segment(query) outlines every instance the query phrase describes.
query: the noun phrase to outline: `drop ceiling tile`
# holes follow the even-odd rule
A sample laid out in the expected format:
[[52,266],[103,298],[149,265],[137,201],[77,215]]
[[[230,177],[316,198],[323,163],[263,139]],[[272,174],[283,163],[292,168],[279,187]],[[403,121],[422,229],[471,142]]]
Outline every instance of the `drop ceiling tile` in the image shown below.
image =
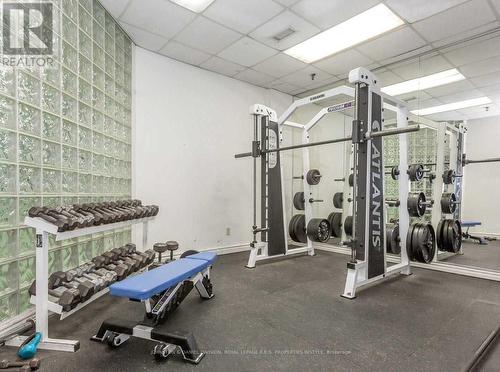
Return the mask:
[[406,65],[392,69],[395,73],[403,78],[403,80],[408,80],[417,78],[447,70],[453,68],[453,65],[449,63],[446,59],[439,55],[428,58],[421,58],[418,60]]
[[283,53],[279,53],[260,63],[252,67],[254,70],[265,73],[278,78],[291,73],[298,70],[305,68],[307,65],[304,63]]
[[422,100],[416,99],[407,101],[407,106],[410,111],[413,110],[417,110],[425,107],[429,107],[438,106],[443,104],[440,100],[433,98],[429,98],[431,99]]
[[459,113],[465,116],[470,119],[473,118],[482,117],[492,115],[494,114],[494,112],[491,108],[492,104],[487,104],[489,105],[484,105],[473,107],[457,110]]
[[345,0],[301,0],[291,8],[294,12],[322,29],[327,29],[348,19],[376,5],[381,1],[377,0],[349,0],[347,4]]
[[290,94],[302,88],[286,82],[282,82],[281,80],[277,80],[269,84],[269,88],[288,94]]
[[174,59],[187,63],[194,65],[198,65],[207,60],[211,56],[204,52],[196,50],[175,41],[169,41],[159,52],[159,53]]
[[120,20],[137,27],[164,37],[169,39],[173,36],[194,19],[196,15],[192,12],[169,1],[161,0],[131,0],[130,4],[120,18]]
[[286,7],[289,7],[298,2],[300,0],[274,0],[277,2]]
[[458,33],[478,27],[486,23],[495,21],[495,16],[486,0],[472,0],[426,19],[418,22],[413,25],[418,32],[429,41],[436,41],[454,35]]
[[204,17],[201,16],[197,18],[185,28],[184,28],[174,39],[186,45],[211,54],[216,54],[243,36],[239,33],[218,24]]
[[[281,13],[252,32],[249,36],[267,45],[280,50],[285,50],[307,39],[320,32],[320,29],[291,12],[287,10],[287,11]],[[275,35],[288,29],[296,31],[280,41],[273,39]]]
[[[333,78],[333,76],[313,66],[309,66],[304,69],[298,71],[286,76],[282,77],[281,80],[296,85],[300,87],[309,87],[314,84],[321,83],[329,79]],[[314,79],[312,79],[312,74],[314,74]]]
[[387,0],[386,2],[389,7],[408,22],[412,23],[426,18],[462,3],[468,0],[450,0],[428,1],[423,4],[422,0]]
[[315,66],[325,71],[334,75],[338,75],[347,73],[351,70],[358,67],[363,66],[367,66],[375,62],[355,49],[348,49],[348,50],[335,54],[322,60],[313,64]]
[[245,81],[258,86],[264,86],[271,82],[275,80],[275,78],[266,74],[250,69],[246,69],[245,71],[241,72],[233,77],[239,80]]
[[123,12],[127,6],[129,2],[128,0],[121,1],[111,0],[100,0],[100,2],[112,16],[116,19],[120,18],[119,17]]
[[254,65],[268,58],[277,53],[276,50],[247,37],[244,37],[239,40],[218,54],[218,56],[236,63],[249,67]]
[[383,87],[398,83],[402,81],[401,77],[397,75],[392,71],[390,70],[386,70],[388,71],[380,72],[375,72],[375,74],[379,82],[379,86]]
[[496,96],[500,95],[500,83],[496,84],[495,84],[485,87],[479,88],[479,89],[483,94],[484,95],[489,96],[491,99],[491,96]]
[[146,49],[153,51],[157,51],[163,46],[167,43],[168,39],[162,37],[157,35],[152,34],[122,22],[121,21],[120,25],[127,33],[136,44]]
[[444,51],[444,56],[457,66],[461,66],[470,63],[481,60],[500,55],[500,36],[481,41],[477,41],[470,45],[459,47],[453,50]]
[[425,92],[429,94],[433,97],[438,98],[460,92],[468,91],[475,88],[468,80],[463,80],[456,82],[436,87],[425,90]]
[[415,101],[420,102],[428,100],[432,98],[429,94],[424,91],[414,91],[416,92],[412,92],[406,93],[402,95],[398,95],[397,98],[401,99],[401,100],[410,102],[411,101]]
[[217,22],[240,32],[246,34],[255,29],[276,15],[284,9],[282,6],[271,0],[216,0],[204,13],[205,16],[212,19]]
[[214,56],[209,59],[200,65],[200,67],[225,75],[229,76],[233,76],[238,73],[244,71],[246,68],[233,62],[227,61],[223,59],[216,56]]
[[468,78],[476,77],[479,76],[495,72],[500,71],[500,56],[497,56],[492,58],[462,66],[458,69],[462,72],[462,74]]
[[485,95],[480,90],[476,89],[470,89],[470,90],[459,92],[444,96],[442,96],[438,99],[441,101],[445,104],[451,103],[458,102],[470,99],[483,97]]
[[490,22],[478,27],[462,32],[456,33],[451,36],[432,43],[431,45],[435,48],[441,48],[454,43],[461,44],[462,41],[468,39],[474,39],[474,37],[482,34],[497,28],[500,26],[500,24],[497,20],[493,22]]
[[358,47],[362,52],[373,60],[378,61],[393,57],[419,48],[426,44],[424,40],[414,31],[409,27],[406,26],[390,32],[374,40],[365,43]]
[[499,13],[500,15],[500,0],[491,0],[492,3],[494,7],[498,14]]
[[477,87],[486,87],[498,84],[500,83],[500,74],[496,73],[491,73],[493,74],[488,74],[473,78],[469,80]]
[[[336,83],[340,80],[342,80],[340,78],[336,76],[332,76],[332,77],[321,80],[316,80],[311,84],[306,87],[308,89],[325,88],[322,90],[325,90],[331,88],[331,85]],[[351,99],[349,98],[347,99],[343,99],[340,101],[346,101]],[[343,84],[338,84],[341,85],[345,85]]]
[[468,118],[467,117],[457,111],[448,111],[450,112],[446,112],[434,114],[426,116],[425,117],[435,121],[440,121],[461,120],[465,120]]

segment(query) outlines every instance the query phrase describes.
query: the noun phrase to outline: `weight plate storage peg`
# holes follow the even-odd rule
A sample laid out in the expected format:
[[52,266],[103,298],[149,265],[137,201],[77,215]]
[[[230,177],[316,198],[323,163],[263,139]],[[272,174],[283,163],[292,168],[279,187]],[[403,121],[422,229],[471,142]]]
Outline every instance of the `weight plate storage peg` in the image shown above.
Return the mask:
[[322,176],[321,175],[319,170],[317,169],[312,169],[308,171],[306,176],[306,180],[309,185],[315,185],[319,184],[320,181]]
[[401,250],[400,240],[399,233],[399,224],[398,224],[391,223],[386,225],[386,235],[387,253],[396,254],[400,254]]
[[441,199],[440,203],[441,205],[441,209],[442,213],[447,214],[452,214],[455,212],[457,203],[457,199],[455,193],[443,193]]
[[351,187],[353,187],[354,183],[354,174],[351,173],[349,176],[349,180],[348,180],[350,188]]
[[293,198],[293,203],[294,207],[298,210],[304,210],[305,208],[305,203],[304,192],[296,192]]
[[333,212],[329,214],[328,219],[329,222],[331,227],[331,236],[335,237],[340,238],[342,233],[342,214],[338,212]]
[[292,239],[293,240],[297,242],[304,243],[308,242],[307,241],[306,229],[305,222],[305,215],[301,214],[297,214],[299,215],[294,215],[290,221],[289,226],[289,234]]
[[454,170],[450,169],[444,171],[442,176],[444,184],[453,184],[454,180],[456,175]]
[[407,208],[410,215],[410,216],[415,217],[422,217],[425,213],[427,207],[425,194],[422,192],[418,193],[411,193],[408,195],[407,204]]
[[338,192],[334,194],[333,199],[333,204],[335,208],[341,209],[343,205],[343,194],[342,192]]
[[410,181],[414,182],[416,181],[420,181],[423,179],[424,175],[424,168],[422,164],[413,164],[409,166],[408,173]]
[[428,263],[432,262],[436,248],[436,239],[435,232],[431,224],[418,222],[411,225],[408,231],[407,236],[406,246],[408,257],[412,260],[424,263]]
[[344,222],[344,231],[346,235],[351,236],[353,235],[353,216],[347,216]]
[[330,238],[330,234],[331,228],[329,221],[326,219],[317,218],[313,218],[308,222],[307,229],[307,235],[312,241],[319,242],[326,242]]

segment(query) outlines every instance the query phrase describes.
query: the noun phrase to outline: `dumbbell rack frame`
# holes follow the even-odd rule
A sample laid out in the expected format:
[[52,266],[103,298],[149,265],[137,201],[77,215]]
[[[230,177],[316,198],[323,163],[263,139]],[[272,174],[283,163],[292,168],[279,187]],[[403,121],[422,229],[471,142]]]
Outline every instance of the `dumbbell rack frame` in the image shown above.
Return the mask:
[[[49,234],[54,235],[56,241],[61,241],[117,229],[120,229],[141,223],[143,224],[143,233],[142,239],[143,247],[147,247],[148,231],[148,223],[156,217],[154,216],[149,217],[77,229],[69,231],[59,232],[57,226],[50,223],[38,217],[25,217],[24,225],[36,229],[36,290],[37,296],[31,296],[30,302],[35,305],[36,323],[36,332],[42,333],[42,339],[37,349],[75,352],[79,349],[80,345],[78,340],[70,340],[49,338],[48,331],[48,319],[49,311],[60,315],[61,320],[71,315],[103,295],[109,292],[109,288],[105,288],[93,295],[90,299],[83,303],[79,304],[73,309],[69,311],[63,311],[62,306],[49,300],[48,295],[48,288],[49,266],[48,262],[49,244]],[[7,341],[5,345],[18,347],[26,340],[27,336],[18,336]]]

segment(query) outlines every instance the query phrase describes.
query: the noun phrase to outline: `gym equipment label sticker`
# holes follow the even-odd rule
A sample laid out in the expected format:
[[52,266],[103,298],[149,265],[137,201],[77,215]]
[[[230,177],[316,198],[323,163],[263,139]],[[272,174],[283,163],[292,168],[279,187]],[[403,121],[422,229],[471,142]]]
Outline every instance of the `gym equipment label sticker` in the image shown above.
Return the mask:
[[[270,128],[268,138],[268,148],[271,149],[276,149],[277,147],[278,141],[276,132]],[[268,153],[268,162],[269,168],[273,168],[276,166],[277,162],[277,152],[271,152],[273,153]]]

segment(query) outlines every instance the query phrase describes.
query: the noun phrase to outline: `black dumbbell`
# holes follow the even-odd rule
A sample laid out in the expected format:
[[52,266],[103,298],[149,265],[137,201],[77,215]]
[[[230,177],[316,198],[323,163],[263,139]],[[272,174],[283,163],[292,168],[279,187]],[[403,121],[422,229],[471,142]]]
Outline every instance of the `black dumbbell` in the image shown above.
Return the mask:
[[97,293],[105,287],[105,282],[100,277],[96,277],[89,275],[85,275],[85,271],[83,267],[76,267],[76,268],[66,271],[67,280],[70,281],[84,282],[85,281],[92,283],[94,289],[94,293]]
[[115,272],[117,276],[117,280],[119,281],[123,279],[128,275],[130,274],[129,268],[130,267],[123,264],[112,264],[109,258],[101,255],[93,258],[92,261],[95,264],[96,268],[104,268]]
[[63,286],[67,288],[73,288],[78,290],[81,299],[81,303],[87,301],[94,293],[94,289],[92,284],[88,281],[79,282],[73,281],[68,281],[66,273],[61,271],[56,271],[49,276],[48,283],[48,288],[53,289],[60,286]]

